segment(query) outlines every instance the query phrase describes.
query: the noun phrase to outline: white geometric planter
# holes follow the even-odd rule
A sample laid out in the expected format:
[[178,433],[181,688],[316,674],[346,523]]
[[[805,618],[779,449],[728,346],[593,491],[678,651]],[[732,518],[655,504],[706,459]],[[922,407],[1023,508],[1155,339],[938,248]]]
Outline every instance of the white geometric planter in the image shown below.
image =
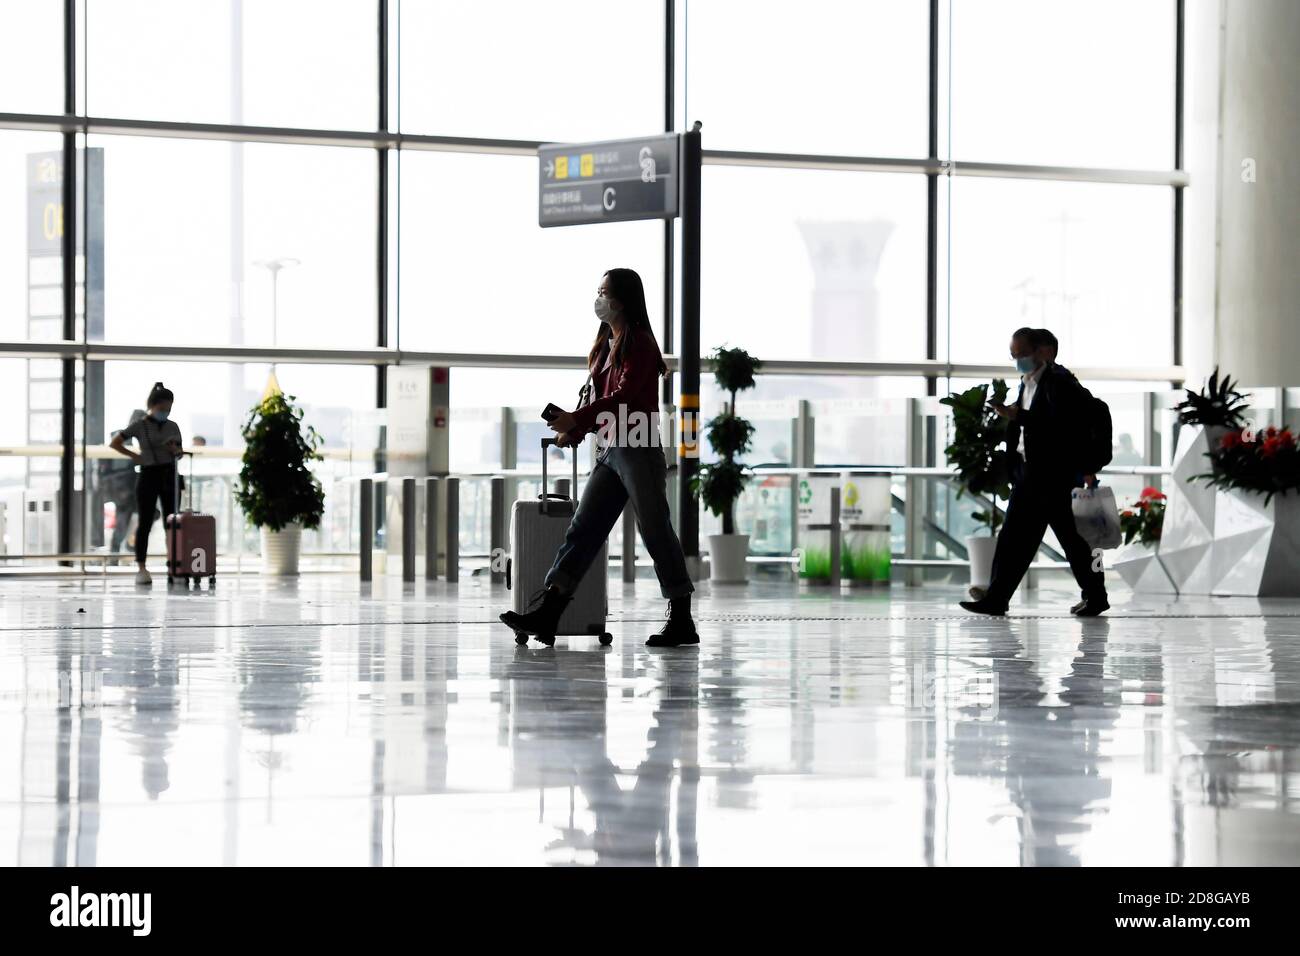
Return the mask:
[[1139,592],[1270,597],[1300,596],[1300,492],[1274,496],[1266,506],[1264,494],[1237,490],[1222,491],[1207,483],[1190,481],[1193,476],[1209,472],[1211,465],[1205,454],[1219,443],[1227,429],[1186,426],[1179,433],[1161,538],[1155,550],[1133,544],[1120,550],[1111,564],[1131,587]]
[[1262,494],[1234,489],[1218,492],[1215,508],[1215,531],[1212,561],[1213,581],[1211,590],[1212,594],[1268,597],[1300,597],[1300,494],[1275,495],[1266,506]]
[[1109,564],[1135,592],[1173,595],[1178,593],[1174,584],[1160,559],[1157,549],[1162,542],[1153,547],[1136,542],[1117,549]]
[[1221,438],[1226,429],[1216,427],[1208,430],[1198,426],[1184,426],[1180,431],[1174,457],[1171,486],[1168,490],[1158,558],[1176,590],[1182,593],[1209,594],[1215,579],[1213,556],[1215,537],[1215,514],[1218,491],[1205,482],[1191,482],[1193,476],[1206,473],[1211,466],[1206,454]]

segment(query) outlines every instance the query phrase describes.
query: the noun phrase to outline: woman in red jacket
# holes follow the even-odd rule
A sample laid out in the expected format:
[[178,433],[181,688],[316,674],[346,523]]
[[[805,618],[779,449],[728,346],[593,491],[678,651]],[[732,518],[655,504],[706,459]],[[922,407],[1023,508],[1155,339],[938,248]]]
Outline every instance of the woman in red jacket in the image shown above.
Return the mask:
[[598,458],[562,544],[546,577],[544,590],[526,613],[504,612],[499,618],[517,632],[532,634],[550,644],[559,618],[630,500],[644,541],[653,560],[662,593],[669,601],[667,624],[646,642],[648,646],[676,646],[700,642],[690,612],[691,583],[680,543],[672,526],[666,492],[666,462],[659,435],[659,379],[667,370],[649,322],[642,281],[635,271],[618,267],[604,274],[594,307],[601,324],[589,357],[593,400],[572,412],[563,412],[549,422],[563,446],[577,446],[589,432],[597,433]]

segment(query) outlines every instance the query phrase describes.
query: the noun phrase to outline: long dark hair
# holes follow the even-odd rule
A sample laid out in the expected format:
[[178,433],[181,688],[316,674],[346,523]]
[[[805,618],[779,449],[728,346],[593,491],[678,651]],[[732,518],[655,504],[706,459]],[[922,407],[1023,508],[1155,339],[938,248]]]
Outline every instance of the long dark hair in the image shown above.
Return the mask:
[[[655,346],[659,376],[668,372],[650,323],[642,279],[635,270],[628,268],[612,268],[605,273],[609,288],[609,297],[621,303],[625,326],[613,356],[613,365],[622,366],[631,333],[639,329],[644,330]],[[589,365],[596,365],[608,343],[612,334],[612,328],[602,321],[589,355]]]

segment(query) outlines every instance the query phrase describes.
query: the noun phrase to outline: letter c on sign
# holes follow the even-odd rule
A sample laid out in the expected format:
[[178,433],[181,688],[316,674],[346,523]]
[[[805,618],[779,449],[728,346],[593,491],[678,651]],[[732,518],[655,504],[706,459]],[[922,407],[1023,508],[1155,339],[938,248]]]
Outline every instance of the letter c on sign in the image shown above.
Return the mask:
[[615,189],[612,187],[608,187],[604,190],[603,197],[603,206],[606,211],[612,211],[616,205],[615,194]]
[[43,235],[46,240],[53,240],[62,237],[62,207],[60,203],[49,202],[44,206],[42,217]]

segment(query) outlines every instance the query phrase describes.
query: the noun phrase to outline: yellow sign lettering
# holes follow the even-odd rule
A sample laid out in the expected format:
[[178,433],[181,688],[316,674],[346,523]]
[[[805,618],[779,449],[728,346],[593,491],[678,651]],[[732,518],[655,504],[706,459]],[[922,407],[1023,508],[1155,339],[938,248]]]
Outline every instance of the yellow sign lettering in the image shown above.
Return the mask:
[[46,204],[43,210],[43,230],[45,239],[52,240],[60,238],[63,233],[63,211],[61,203],[51,203]]

